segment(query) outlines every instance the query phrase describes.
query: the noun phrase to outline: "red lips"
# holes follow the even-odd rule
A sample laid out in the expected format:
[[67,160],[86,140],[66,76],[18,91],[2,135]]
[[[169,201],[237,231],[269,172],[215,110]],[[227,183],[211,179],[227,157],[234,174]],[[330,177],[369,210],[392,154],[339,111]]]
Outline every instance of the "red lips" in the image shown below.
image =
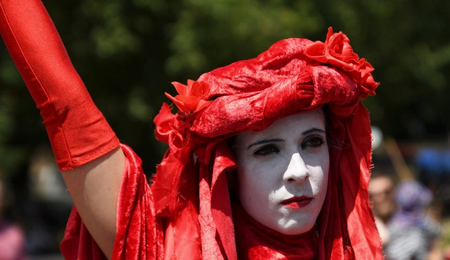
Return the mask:
[[310,204],[313,198],[312,197],[302,196],[300,197],[295,197],[285,200],[282,201],[281,204],[288,208],[297,209],[305,207]]

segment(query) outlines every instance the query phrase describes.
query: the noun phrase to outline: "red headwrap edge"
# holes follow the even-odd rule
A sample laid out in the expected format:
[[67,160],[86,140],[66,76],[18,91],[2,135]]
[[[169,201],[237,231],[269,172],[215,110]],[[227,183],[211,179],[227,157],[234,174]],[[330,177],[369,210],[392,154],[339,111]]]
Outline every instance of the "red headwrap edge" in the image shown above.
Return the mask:
[[[173,97],[169,96],[181,110],[176,115],[172,115],[168,106],[164,105],[155,121],[158,140],[169,142],[169,151],[158,168],[152,189],[155,199],[156,211],[171,216],[185,210],[177,204],[180,197],[185,197],[181,192],[181,184],[198,175],[198,169],[192,162],[203,164],[199,181],[200,187],[190,187],[200,192],[200,204],[193,202],[197,207],[200,221],[203,252],[211,252],[224,250],[230,259],[236,259],[229,202],[223,207],[217,205],[217,198],[223,199],[226,182],[223,177],[228,168],[236,167],[232,155],[228,155],[226,164],[216,162],[222,158],[216,154],[229,154],[229,150],[224,143],[228,137],[246,131],[262,130],[281,117],[327,105],[331,120],[343,130],[342,143],[337,152],[330,152],[332,159],[332,175],[326,207],[317,221],[327,221],[319,227],[323,243],[320,255],[325,257],[350,254],[359,259],[381,259],[381,245],[368,202],[367,188],[370,174],[371,152],[370,122],[367,112],[358,99],[373,95],[378,83],[374,82],[371,72],[374,68],[364,59],[360,59],[353,51],[346,36],[341,32],[333,34],[330,27],[325,43],[314,42],[304,39],[288,39],[275,43],[270,49],[253,59],[237,62],[202,75],[198,81],[189,81],[187,86],[175,83],[180,95]],[[217,231],[221,239],[214,243],[203,238],[215,238]],[[216,180],[223,180],[218,182],[211,181],[214,174]],[[213,214],[211,209],[221,214]]]

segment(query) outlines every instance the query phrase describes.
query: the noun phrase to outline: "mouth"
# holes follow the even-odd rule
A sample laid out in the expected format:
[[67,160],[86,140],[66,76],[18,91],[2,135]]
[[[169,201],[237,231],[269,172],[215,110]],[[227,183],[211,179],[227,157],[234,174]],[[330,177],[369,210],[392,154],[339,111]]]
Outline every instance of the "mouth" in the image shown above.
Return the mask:
[[281,204],[285,207],[293,209],[299,209],[305,207],[311,203],[313,199],[314,198],[306,196],[303,196],[299,197],[295,197],[281,201]]

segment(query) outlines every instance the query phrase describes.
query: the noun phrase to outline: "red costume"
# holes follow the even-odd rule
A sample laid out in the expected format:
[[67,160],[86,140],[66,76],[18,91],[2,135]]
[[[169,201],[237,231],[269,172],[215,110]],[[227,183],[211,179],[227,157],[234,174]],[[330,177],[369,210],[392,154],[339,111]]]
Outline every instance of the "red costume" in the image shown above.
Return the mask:
[[[149,186],[141,169],[140,160],[128,146],[122,146],[127,162],[119,197],[116,241],[114,246],[113,259],[361,259],[382,259],[380,240],[369,204],[367,188],[370,176],[371,154],[371,133],[368,113],[359,100],[373,94],[378,84],[372,79],[372,66],[353,52],[348,39],[343,33],[333,33],[330,28],[325,43],[293,38],[280,41],[254,59],[237,62],[202,75],[197,81],[188,81],[188,86],[174,83],[179,95],[175,97],[168,95],[179,110],[175,115],[165,103],[155,121],[157,139],[169,144],[169,149],[157,169],[153,184]],[[330,156],[330,175],[326,199],[314,230],[298,236],[282,235],[261,225],[249,217],[235,200],[231,199],[226,175],[237,167],[228,145],[228,139],[242,132],[263,130],[281,117],[322,107],[326,114]],[[71,169],[100,157],[118,146],[117,139],[101,114],[97,110],[72,66],[56,31],[40,0],[0,0],[0,30],[10,52],[42,114],[60,169]],[[66,259],[104,259],[103,255],[87,231],[75,208],[70,217],[61,247]]]

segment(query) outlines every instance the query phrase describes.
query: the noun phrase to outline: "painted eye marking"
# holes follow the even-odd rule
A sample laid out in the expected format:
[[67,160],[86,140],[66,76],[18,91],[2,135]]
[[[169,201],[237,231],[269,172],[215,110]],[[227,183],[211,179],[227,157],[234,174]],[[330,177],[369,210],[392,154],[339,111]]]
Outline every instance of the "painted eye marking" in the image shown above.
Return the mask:
[[267,145],[257,149],[254,153],[254,155],[260,156],[264,156],[269,155],[275,153],[279,153],[279,149],[273,145]]
[[[251,144],[247,148],[249,151],[253,146],[257,148],[255,152],[253,152],[254,155],[263,156],[269,155],[274,153],[278,153],[281,151],[277,145],[278,144],[286,141],[280,138],[275,138],[271,139],[265,139],[257,141]],[[323,129],[313,127],[313,128],[307,130],[301,133],[304,138],[303,142],[301,144],[301,149],[316,148],[320,148],[324,144],[326,139],[322,136],[326,133]],[[262,146],[259,149],[258,146]]]
[[315,135],[310,137],[309,137],[305,139],[305,140],[301,145],[302,149],[313,148],[317,148],[322,146],[325,142],[325,141],[321,136]]
[[266,139],[255,142],[251,144],[247,147],[247,149],[248,151],[251,147],[261,145],[273,143],[282,142],[285,140],[283,139],[275,138],[273,139]]

